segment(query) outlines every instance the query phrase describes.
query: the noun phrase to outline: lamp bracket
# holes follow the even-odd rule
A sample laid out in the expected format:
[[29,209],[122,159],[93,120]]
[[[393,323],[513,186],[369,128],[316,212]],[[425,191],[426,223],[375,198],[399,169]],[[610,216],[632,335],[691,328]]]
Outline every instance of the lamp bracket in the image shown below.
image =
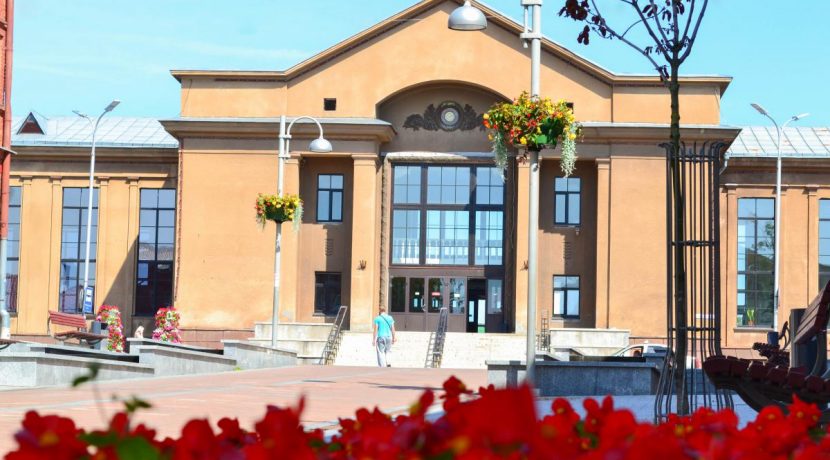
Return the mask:
[[521,5],[525,7],[532,6],[542,6],[543,2],[543,0],[521,0]]
[[530,40],[537,39],[541,39],[543,38],[543,34],[539,33],[529,32],[524,32],[520,34],[520,39],[525,41]]

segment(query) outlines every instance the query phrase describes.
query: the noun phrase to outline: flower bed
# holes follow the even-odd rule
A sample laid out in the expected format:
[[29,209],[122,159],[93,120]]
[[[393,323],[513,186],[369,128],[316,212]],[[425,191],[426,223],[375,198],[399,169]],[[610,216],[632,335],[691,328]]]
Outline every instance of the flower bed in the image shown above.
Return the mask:
[[97,321],[107,324],[108,335],[107,350],[115,352],[124,352],[124,343],[123,326],[120,311],[118,306],[102,305],[96,318]]
[[294,408],[267,407],[264,416],[250,431],[242,427],[236,419],[221,419],[215,427],[203,418],[186,422],[179,437],[162,439],[149,427],[131,424],[131,413],[147,404],[137,400],[125,402],[126,411],[114,415],[107,431],[88,432],[79,428],[68,418],[27,413],[16,438],[19,448],[5,456],[7,460],[42,458],[66,459],[85,458],[124,458],[147,459],[165,458],[292,459],[476,459],[500,458],[521,459],[808,459],[830,457],[830,436],[818,424],[819,412],[816,407],[796,400],[786,416],[778,407],[766,408],[743,429],[738,429],[737,415],[728,410],[718,412],[702,409],[688,417],[674,417],[662,424],[638,423],[630,411],[615,409],[612,398],[607,397],[601,403],[590,399],[584,402],[586,415],[582,419],[565,399],[553,401],[551,415],[538,419],[532,394],[528,388],[506,389],[481,388],[477,398],[465,401],[470,392],[454,377],[444,383],[443,406],[445,413],[434,422],[426,417],[426,412],[436,399],[432,391],[426,391],[404,416],[391,417],[377,410],[359,409],[353,419],[341,419],[340,426],[333,435],[326,436],[319,430],[305,431],[300,422],[303,400]]

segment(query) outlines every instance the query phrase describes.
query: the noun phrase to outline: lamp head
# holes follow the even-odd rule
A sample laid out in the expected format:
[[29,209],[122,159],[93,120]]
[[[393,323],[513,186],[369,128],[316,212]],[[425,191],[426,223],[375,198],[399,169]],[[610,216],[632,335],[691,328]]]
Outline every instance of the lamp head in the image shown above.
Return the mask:
[[333,149],[331,143],[326,139],[322,137],[322,136],[310,142],[309,146],[309,150],[316,153],[330,153]]
[[72,112],[78,116],[83,118],[87,118],[89,117],[85,114],[77,110],[73,110]]
[[807,117],[811,114],[808,113],[801,113],[803,114],[796,115],[792,117],[792,121],[797,121]]
[[106,113],[111,111],[120,104],[120,100],[116,100],[118,99],[114,100],[105,108],[104,112]]
[[751,103],[751,106],[758,112],[762,115],[767,116],[769,116],[768,112],[761,106],[759,104],[755,103]]
[[470,1],[466,0],[463,6],[456,8],[450,15],[448,21],[448,27],[453,30],[464,31],[473,31],[482,30],[487,27],[487,21],[483,12],[477,8],[471,5]]

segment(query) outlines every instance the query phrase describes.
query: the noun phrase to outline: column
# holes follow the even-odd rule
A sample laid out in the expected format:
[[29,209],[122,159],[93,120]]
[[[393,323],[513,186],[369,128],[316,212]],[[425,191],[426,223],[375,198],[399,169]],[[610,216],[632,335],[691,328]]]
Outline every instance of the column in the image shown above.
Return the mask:
[[[279,322],[296,322],[299,315],[299,306],[297,300],[299,260],[300,249],[302,234],[295,231],[292,222],[287,222],[282,224],[280,286]],[[284,181],[283,193],[288,194],[299,194],[300,188],[300,167],[301,155],[292,153],[291,158],[285,160],[284,169]],[[276,225],[271,225],[274,229],[274,241],[276,236]],[[312,210],[305,209],[305,213]]]
[[737,220],[738,206],[736,188],[737,184],[725,184],[727,196],[726,203],[726,211],[722,213],[721,221],[725,223],[725,228],[721,226],[721,234],[726,236],[723,239],[721,257],[725,266],[725,271],[722,275],[722,316],[721,320],[722,328],[722,346],[728,346],[734,338],[733,330],[737,324],[736,310],[737,294]]
[[48,303],[48,309],[56,311],[59,309],[60,269],[62,229],[62,178],[59,176],[53,176],[49,178],[52,186],[51,213],[51,223],[49,239],[49,250]]
[[[109,199],[108,195],[109,183],[109,177],[97,177],[98,193],[98,203],[97,240],[97,254],[90,254],[90,258],[96,260],[96,269],[94,273],[90,271],[90,277],[95,277],[93,310],[97,313],[99,307],[104,301],[108,293],[111,289],[114,278],[109,275],[107,268],[107,247],[110,240],[108,233],[110,232],[108,219],[110,206],[108,205]],[[125,307],[119,305],[122,309]]]
[[610,208],[611,204],[610,185],[610,169],[611,163],[610,158],[596,158],[597,176],[596,254],[596,289],[595,312],[595,327],[610,328]]
[[378,296],[378,285],[380,276],[379,251],[380,240],[379,227],[380,200],[378,182],[378,158],[374,155],[353,155],[353,168],[351,256],[350,331],[370,331],[373,317],[376,311]]
[[517,194],[516,225],[516,239],[515,308],[515,332],[521,334],[527,334],[527,305],[528,273],[527,265],[528,261],[528,244],[527,237],[528,233],[529,181],[529,164],[525,162],[517,165],[517,177],[515,193]]

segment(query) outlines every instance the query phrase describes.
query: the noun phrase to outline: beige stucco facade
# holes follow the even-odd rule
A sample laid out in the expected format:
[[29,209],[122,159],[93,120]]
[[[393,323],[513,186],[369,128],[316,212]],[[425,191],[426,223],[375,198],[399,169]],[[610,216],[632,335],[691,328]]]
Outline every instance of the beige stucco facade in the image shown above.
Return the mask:
[[[503,258],[498,266],[399,265],[393,259],[395,167],[400,166],[485,168],[492,165],[486,133],[476,127],[426,129],[407,122],[450,100],[473,117],[495,103],[515,97],[529,86],[529,57],[518,37],[520,26],[492,11],[489,29],[474,34],[448,30],[447,17],[460,2],[452,0],[427,0],[286,71],[172,71],[181,86],[181,116],[161,123],[179,141],[179,149],[103,150],[97,175],[100,192],[100,219],[96,297],[133,313],[139,189],[177,188],[174,298],[185,328],[203,330],[250,330],[255,322],[270,320],[273,300],[275,224],[258,225],[253,216],[257,193],[276,193],[279,117],[318,116],[334,151],[323,154],[308,152],[308,142],[318,135],[315,124],[299,121],[294,127],[283,179],[285,192],[301,194],[306,214],[299,230],[283,224],[281,253],[280,322],[327,322],[333,319],[316,308],[319,274],[339,274],[339,302],[349,306],[349,328],[367,331],[379,305],[390,305],[394,278],[428,280],[432,277],[498,280],[503,291],[501,313],[486,316],[486,331],[523,333],[526,329],[528,169],[525,164],[511,164],[504,187]],[[560,177],[558,151],[542,151],[537,322],[545,315],[552,327],[629,329],[634,340],[659,340],[665,336],[666,284],[665,153],[657,145],[668,138],[669,94],[656,77],[616,75],[547,40],[543,46],[541,84],[543,96],[573,102],[577,118],[585,125],[575,175],[580,181],[580,225],[554,225],[554,180]],[[23,187],[19,306],[12,332],[19,335],[44,334],[47,310],[56,310],[62,187],[84,185],[85,151],[33,147],[19,150],[13,169],[13,182]],[[817,290],[817,199],[830,195],[830,184],[809,167],[786,177],[782,276],[784,308],[805,304]],[[770,162],[733,161],[722,178],[721,210],[724,347],[745,348],[762,339],[765,330],[736,327],[735,314],[735,210],[739,196],[773,196]],[[720,125],[720,99],[731,79],[723,77],[682,78],[681,117],[685,141],[733,140],[739,130]],[[342,220],[321,223],[316,214],[320,175],[342,175]],[[554,276],[579,276],[579,316],[565,318],[552,315]],[[323,99],[336,99],[336,108],[327,111]],[[419,328],[434,328],[428,315]],[[454,320],[463,328],[463,311]]]

